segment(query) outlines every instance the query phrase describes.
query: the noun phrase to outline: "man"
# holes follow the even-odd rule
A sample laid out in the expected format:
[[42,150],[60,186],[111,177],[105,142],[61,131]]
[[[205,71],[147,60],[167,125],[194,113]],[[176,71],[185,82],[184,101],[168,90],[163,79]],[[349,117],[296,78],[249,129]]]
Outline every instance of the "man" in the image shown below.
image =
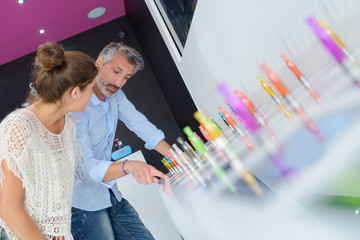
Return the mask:
[[126,98],[125,94],[121,89],[130,77],[143,68],[144,64],[141,56],[137,51],[122,43],[109,43],[101,52],[96,62],[99,71],[94,88],[94,93],[84,112],[80,113],[73,113],[76,122],[77,132],[77,141],[81,147],[86,160],[84,167],[83,179],[77,182],[74,192],[72,214],[72,233],[75,239],[97,240],[126,239],[153,239],[151,234],[142,223],[137,213],[121,194],[116,185],[115,180],[131,173],[138,183],[149,184],[158,182],[157,177],[163,178],[167,176],[150,165],[140,161],[123,161],[111,162],[111,154],[113,141],[118,120],[123,121],[128,128],[134,132],[144,141],[146,149],[154,149],[165,156],[171,147],[164,139],[164,133],[147,120],[143,114],[137,111],[132,103]]

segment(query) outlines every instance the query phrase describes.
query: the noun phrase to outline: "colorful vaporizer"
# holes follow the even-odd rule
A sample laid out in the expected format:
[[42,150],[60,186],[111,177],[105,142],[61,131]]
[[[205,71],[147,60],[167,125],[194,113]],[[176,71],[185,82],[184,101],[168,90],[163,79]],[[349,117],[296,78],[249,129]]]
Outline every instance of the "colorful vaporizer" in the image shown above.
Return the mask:
[[132,148],[128,145],[126,146],[125,146],[113,152],[111,155],[113,161],[117,161],[122,158],[123,158],[131,154],[132,152]]

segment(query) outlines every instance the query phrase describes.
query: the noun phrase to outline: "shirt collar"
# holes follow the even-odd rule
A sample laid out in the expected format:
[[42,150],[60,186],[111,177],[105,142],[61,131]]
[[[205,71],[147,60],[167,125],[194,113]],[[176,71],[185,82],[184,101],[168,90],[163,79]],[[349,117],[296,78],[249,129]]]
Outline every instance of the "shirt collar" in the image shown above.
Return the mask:
[[101,102],[95,94],[94,92],[90,100],[94,105],[99,105],[102,101]]
[[102,109],[106,111],[107,111],[109,103],[109,98],[107,97],[105,97],[105,101],[104,102],[98,99],[98,98],[93,92],[93,94],[90,100],[94,106],[98,106]]

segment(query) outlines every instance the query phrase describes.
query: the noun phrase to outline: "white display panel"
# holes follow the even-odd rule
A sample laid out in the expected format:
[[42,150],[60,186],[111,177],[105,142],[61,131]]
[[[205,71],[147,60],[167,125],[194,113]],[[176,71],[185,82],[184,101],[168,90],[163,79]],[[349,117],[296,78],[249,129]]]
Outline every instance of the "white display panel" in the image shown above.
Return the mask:
[[[356,175],[356,171],[360,171],[359,162],[354,156],[360,151],[357,137],[360,132],[359,123],[360,90],[353,82],[350,76],[334,59],[320,42],[306,21],[309,16],[324,20],[341,37],[356,60],[360,59],[360,34],[356,34],[360,26],[360,2],[356,0],[333,1],[291,1],[285,0],[263,1],[231,1],[199,0],[182,58],[173,58],[198,109],[219,123],[222,128],[227,129],[218,114],[218,105],[228,106],[216,88],[219,83],[224,83],[232,90],[238,89],[245,92],[270,122],[269,123],[285,147],[284,157],[298,171],[300,184],[289,184],[281,178],[272,178],[273,172],[265,172],[271,168],[271,164],[263,164],[264,156],[244,156],[244,164],[275,193],[274,197],[265,195],[263,200],[248,199],[240,194],[225,200],[222,195],[214,195],[200,189],[182,192],[176,201],[164,195],[169,211],[180,231],[186,239],[237,239],[244,238],[263,239],[268,236],[277,239],[357,239],[360,233],[356,226],[359,222],[356,204],[343,203],[344,209],[330,197],[360,197],[360,191],[353,187],[360,183],[360,179]],[[259,65],[265,62],[278,75],[308,114],[316,123],[325,138],[324,142],[318,142],[295,116],[292,122],[286,118],[255,78],[260,75],[269,82]],[[310,98],[308,93],[288,68],[280,56],[283,52],[296,63],[296,65],[322,97],[329,111],[325,112]],[[198,224],[198,230],[190,227]],[[173,50],[169,46],[169,50],[173,55]],[[167,45],[172,45],[164,38]],[[160,31],[165,34],[158,23]]]
[[[156,185],[143,185],[136,182],[135,178],[130,175],[121,178],[116,181],[116,183],[124,198],[128,200],[138,213],[140,218],[144,224],[149,230],[156,240],[166,240],[170,239],[177,240],[181,240],[181,237],[176,227],[173,223],[171,218],[166,210],[165,206],[162,201],[157,189]],[[129,160],[134,160],[146,162],[141,150],[138,150],[125,158]]]

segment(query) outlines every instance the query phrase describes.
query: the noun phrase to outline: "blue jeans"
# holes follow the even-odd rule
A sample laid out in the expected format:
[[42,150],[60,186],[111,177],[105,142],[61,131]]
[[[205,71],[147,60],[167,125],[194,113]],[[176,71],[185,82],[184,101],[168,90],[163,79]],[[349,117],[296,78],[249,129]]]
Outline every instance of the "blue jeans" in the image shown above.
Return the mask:
[[112,207],[96,211],[86,211],[75,208],[72,208],[72,217],[71,230],[74,240],[123,240],[130,239],[147,240],[149,239],[154,240],[153,236],[141,221],[138,214],[126,199],[123,198],[119,203],[110,189],[110,195]]
[[4,229],[2,229],[0,235],[0,240],[8,240],[9,239],[6,234]]

